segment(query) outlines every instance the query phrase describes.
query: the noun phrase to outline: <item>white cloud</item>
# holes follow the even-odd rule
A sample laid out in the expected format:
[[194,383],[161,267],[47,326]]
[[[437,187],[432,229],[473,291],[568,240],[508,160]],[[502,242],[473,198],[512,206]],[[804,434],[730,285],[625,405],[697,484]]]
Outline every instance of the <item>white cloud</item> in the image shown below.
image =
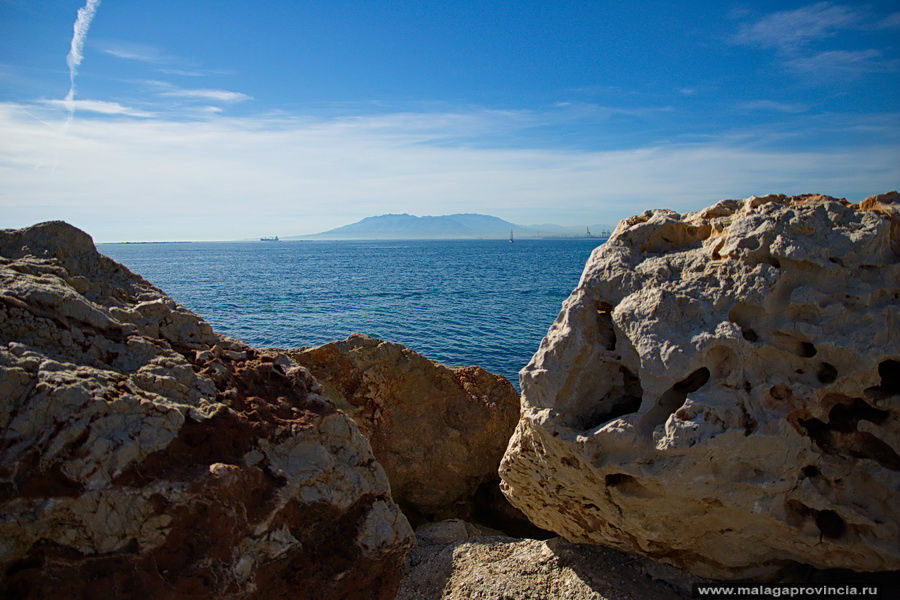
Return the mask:
[[761,100],[748,101],[737,104],[737,109],[745,111],[771,111],[796,114],[808,111],[808,106],[797,103],[788,103],[764,99]]
[[164,97],[231,103],[240,102],[252,99],[252,97],[244,93],[227,90],[217,89],[188,89],[179,87],[167,82],[161,81],[146,81],[147,84],[158,89],[157,95]]
[[558,102],[554,106],[562,111],[558,115],[563,118],[574,118],[578,119],[589,118],[596,120],[604,120],[616,117],[627,117],[644,118],[661,113],[672,112],[676,109],[672,106],[642,106],[638,105],[629,107],[604,105],[588,102]]
[[883,19],[878,23],[879,28],[885,29],[900,28],[900,11],[892,13]]
[[833,84],[837,78],[849,80],[864,73],[886,72],[900,69],[900,61],[885,58],[882,51],[873,48],[852,50],[813,50],[813,44],[849,30],[872,31],[900,26],[900,13],[894,13],[876,21],[868,6],[853,7],[820,2],[801,8],[773,13],[741,26],[731,41],[738,44],[775,49],[781,63],[790,70],[824,84]]
[[316,232],[384,212],[435,214],[485,211],[518,222],[612,222],[648,208],[697,209],[723,197],[744,197],[755,193],[816,191],[836,195],[885,191],[900,181],[900,149],[890,144],[796,151],[758,149],[719,138],[696,144],[664,145],[604,152],[535,148],[476,148],[458,140],[462,131],[485,136],[528,122],[521,114],[483,111],[367,116],[331,119],[300,117],[217,118],[203,121],[83,118],[73,122],[67,132],[36,119],[34,107],[0,103],[0,211],[6,228],[54,218],[67,219],[102,240],[143,239],[231,239]]
[[83,46],[92,20],[100,3],[100,0],[88,0],[83,8],[78,9],[76,20],[73,26],[73,36],[71,40],[70,48],[67,58],[67,64],[73,77],[83,58]]
[[743,25],[733,39],[735,43],[788,50],[801,46],[815,40],[833,36],[838,30],[853,26],[862,20],[862,14],[856,9],[845,6],[834,5],[827,2],[821,2],[794,10],[777,12],[766,16],[753,23]]
[[83,46],[91,23],[101,0],[87,0],[85,6],[78,9],[76,19],[73,25],[73,36],[70,43],[70,49],[67,55],[66,60],[70,77],[70,86],[65,98],[69,112],[69,122],[74,117],[75,77],[79,66],[83,59]]
[[837,75],[847,75],[852,76],[870,72],[886,72],[900,70],[900,60],[892,59],[893,60],[884,59],[882,53],[875,49],[853,51],[837,50],[823,52],[809,56],[799,57],[788,60],[786,65],[796,71],[813,75],[819,78]]
[[205,77],[208,73],[202,71],[196,70],[175,69],[171,68],[166,68],[164,69],[160,69],[160,72],[167,74],[180,76],[191,77]]
[[232,102],[238,102],[248,100],[252,98],[251,96],[238,92],[216,89],[183,89],[179,88],[159,93],[162,96],[195,99],[200,99],[209,101]]
[[76,100],[62,99],[64,100],[44,100],[40,103],[50,106],[67,109],[71,112],[76,110],[108,115],[117,115],[146,118],[155,116],[151,113],[124,106],[115,102],[82,99]]
[[96,44],[102,52],[120,59],[152,63],[169,62],[173,58],[161,52],[158,48],[149,45],[130,42],[112,41],[97,41]]

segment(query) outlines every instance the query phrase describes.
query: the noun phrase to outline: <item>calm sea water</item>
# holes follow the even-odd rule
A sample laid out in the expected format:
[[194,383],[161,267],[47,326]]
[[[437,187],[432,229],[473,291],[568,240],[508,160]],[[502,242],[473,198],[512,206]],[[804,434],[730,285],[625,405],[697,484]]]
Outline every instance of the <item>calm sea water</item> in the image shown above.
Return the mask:
[[138,273],[208,321],[215,330],[258,347],[292,347],[317,345],[359,332],[403,344],[432,359],[454,366],[477,365],[506,377],[518,387],[517,372],[525,366],[560,309],[562,302],[576,285],[589,254],[600,241],[595,239],[571,240],[518,240],[513,245],[504,240],[394,241],[308,241],[151,244],[98,244],[99,250]]

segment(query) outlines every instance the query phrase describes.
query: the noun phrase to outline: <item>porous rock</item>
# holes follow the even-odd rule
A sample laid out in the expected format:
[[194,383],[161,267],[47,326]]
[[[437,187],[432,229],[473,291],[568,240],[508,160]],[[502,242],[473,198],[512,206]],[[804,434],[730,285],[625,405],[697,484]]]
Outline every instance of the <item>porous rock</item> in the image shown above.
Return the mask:
[[345,340],[290,353],[293,359],[311,371],[323,387],[323,392],[354,419],[371,443],[375,455],[387,473],[394,498],[414,523],[453,517],[474,518],[490,502],[478,504],[475,497],[490,498],[490,487],[497,489],[499,481],[497,469],[519,415],[519,396],[508,380],[477,367],[452,368],[430,360],[401,345],[355,333]]
[[392,598],[413,533],[390,496],[388,481],[356,425],[322,396],[314,378],[284,355],[256,350],[214,333],[207,323],[122,266],[97,253],[88,235],[60,221],[0,232],[0,567],[0,596],[22,598]]
[[855,205],[822,195],[770,196],[724,201],[701,211],[680,215],[668,210],[649,211],[623,221],[610,239],[592,253],[579,283],[522,375],[522,416],[501,465],[502,491],[537,524],[576,542],[601,544],[640,554],[714,578],[772,576],[781,565],[801,563],[817,567],[889,572],[900,568],[900,308],[900,236],[896,191]]

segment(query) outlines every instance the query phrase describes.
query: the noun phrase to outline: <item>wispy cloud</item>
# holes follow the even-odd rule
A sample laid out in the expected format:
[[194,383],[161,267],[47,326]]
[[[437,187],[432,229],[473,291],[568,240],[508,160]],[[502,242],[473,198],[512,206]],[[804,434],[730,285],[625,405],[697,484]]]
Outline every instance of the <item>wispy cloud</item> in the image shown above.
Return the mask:
[[672,112],[676,109],[672,106],[622,106],[606,105],[587,102],[557,102],[555,107],[564,111],[564,116],[580,119],[588,117],[595,119],[608,119],[614,117],[630,117],[641,118],[656,114]]
[[91,23],[100,4],[100,0],[87,0],[86,5],[78,10],[76,20],[73,26],[73,36],[70,44],[70,48],[67,58],[67,64],[73,77],[83,59],[83,46]]
[[230,103],[245,101],[253,98],[249,95],[233,91],[217,89],[195,89],[173,88],[159,93],[159,95],[166,97],[171,97],[191,99],[197,99],[207,101],[216,101]]
[[103,53],[113,56],[120,59],[151,63],[160,63],[169,62],[175,58],[172,57],[153,46],[128,42],[103,40],[95,43]]
[[171,98],[179,98],[187,100],[197,100],[209,102],[236,103],[249,100],[253,97],[243,93],[229,90],[200,88],[201,89],[182,88],[168,82],[152,80],[143,82],[149,86],[156,89],[157,96]]
[[752,23],[744,24],[734,36],[733,42],[740,44],[791,50],[815,40],[833,36],[841,29],[853,26],[860,22],[863,16],[859,10],[845,6],[836,5],[826,2],[821,2],[794,10],[775,12]]
[[231,75],[233,71],[226,69],[218,69],[201,68],[196,61],[174,55],[156,46],[128,41],[110,40],[94,40],[93,44],[103,53],[124,60],[143,62],[155,67],[161,73],[185,77],[204,77],[212,75]]
[[900,11],[891,14],[887,16],[878,23],[879,28],[886,29],[900,28]]
[[[35,108],[0,103],[0,210],[8,227],[53,218],[66,218],[102,239],[182,239],[251,237],[261,232],[285,234],[315,232],[384,211],[444,214],[450,212],[490,212],[517,222],[548,222],[562,213],[591,222],[610,222],[653,206],[692,211],[718,199],[776,191],[792,193],[815,191],[854,197],[893,188],[900,179],[900,151],[895,143],[817,146],[798,151],[736,143],[732,138],[711,138],[703,143],[654,145],[609,151],[581,151],[572,149],[475,147],[466,140],[458,141],[460,130],[490,138],[506,128],[529,125],[522,115],[488,111],[389,114],[328,119],[307,117],[221,117],[208,120],[87,118],[73,123],[68,136],[34,118]],[[38,165],[55,164],[52,178]]]
[[83,46],[92,21],[101,0],[87,0],[86,5],[78,10],[76,20],[73,26],[73,36],[71,40],[69,52],[66,59],[70,77],[70,87],[65,99],[69,104],[69,121],[74,115],[75,76],[83,58]]
[[198,70],[177,69],[173,68],[164,68],[159,71],[166,74],[181,76],[192,77],[204,77],[209,73]]
[[743,24],[731,38],[732,43],[776,50],[777,60],[786,68],[809,79],[832,84],[836,78],[851,80],[861,74],[894,71],[898,69],[898,61],[886,58],[881,50],[874,48],[846,49],[846,45],[832,49],[827,49],[828,40],[850,31],[863,32],[874,32],[900,26],[900,12],[877,19],[869,6],[850,7],[823,1],[801,8],[773,13]]
[[153,113],[148,112],[128,107],[115,102],[95,100],[71,100],[68,99],[64,100],[43,100],[39,103],[49,106],[108,115],[115,115],[145,118],[154,117]]
[[900,59],[885,59],[881,51],[874,49],[854,51],[837,50],[822,52],[809,56],[799,57],[788,60],[786,64],[789,68],[801,73],[812,74],[818,77],[839,75],[854,76],[864,73],[885,72],[900,70]]
[[757,100],[742,102],[737,105],[738,109],[744,111],[770,111],[795,114],[805,112],[809,109],[807,105],[796,103],[788,103],[766,99]]

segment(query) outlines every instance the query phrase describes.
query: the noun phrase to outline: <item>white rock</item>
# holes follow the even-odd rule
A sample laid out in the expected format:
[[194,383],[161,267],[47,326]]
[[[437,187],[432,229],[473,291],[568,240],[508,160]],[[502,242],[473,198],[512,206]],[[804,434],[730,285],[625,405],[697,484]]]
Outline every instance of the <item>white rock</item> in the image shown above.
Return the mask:
[[705,577],[730,578],[766,574],[786,562],[869,571],[900,569],[900,529],[896,507],[900,505],[900,388],[900,215],[895,192],[854,206],[823,196],[776,196],[724,201],[702,211],[680,215],[666,210],[650,211],[623,221],[609,241],[592,253],[580,281],[528,366],[521,372],[522,416],[500,468],[504,494],[538,526],[555,531],[571,541],[608,545],[683,567]]

